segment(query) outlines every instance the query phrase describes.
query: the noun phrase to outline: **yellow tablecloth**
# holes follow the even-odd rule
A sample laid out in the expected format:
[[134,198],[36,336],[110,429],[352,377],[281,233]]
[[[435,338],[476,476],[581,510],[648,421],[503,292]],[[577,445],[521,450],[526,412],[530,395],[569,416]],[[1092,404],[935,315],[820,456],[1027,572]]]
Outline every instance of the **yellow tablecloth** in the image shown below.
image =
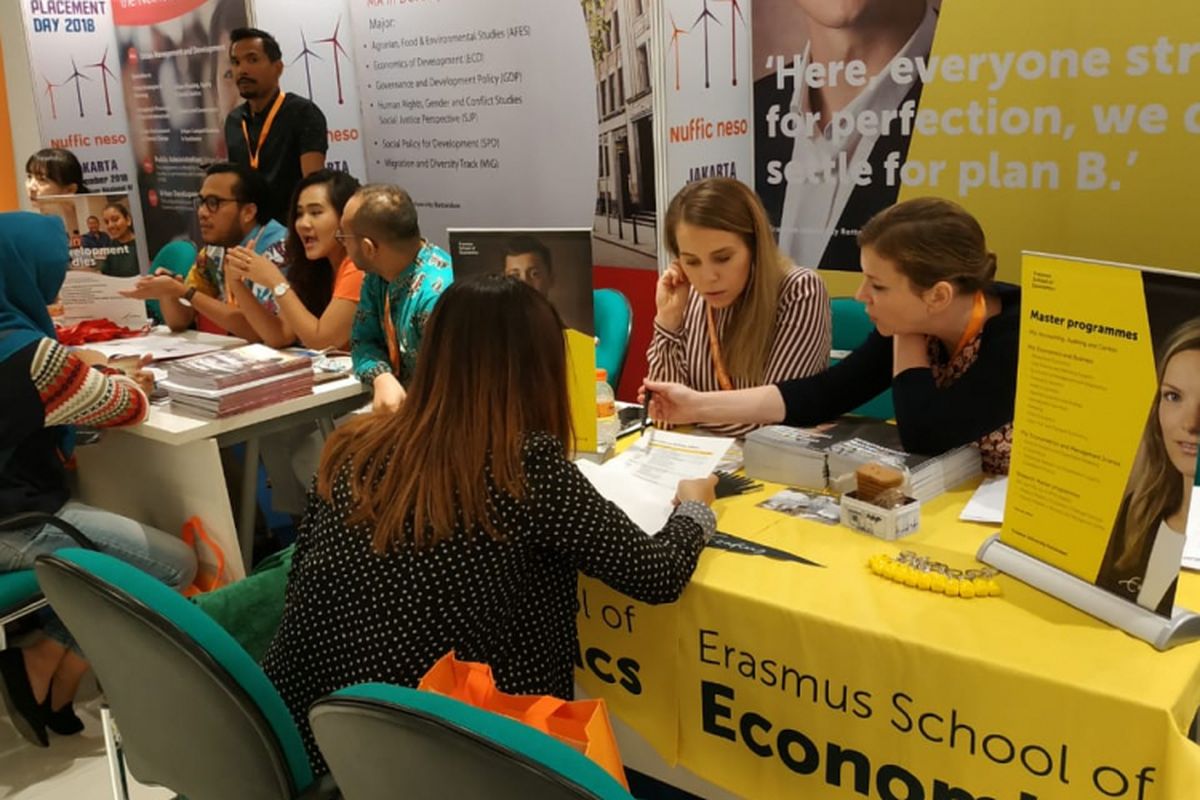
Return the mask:
[[[1020,800],[1129,798],[1169,800],[1200,797],[1200,748],[1186,737],[1200,703],[1200,642],[1163,653],[1004,575],[1002,597],[964,600],[911,589],[871,575],[865,564],[871,555],[910,549],[960,568],[975,567],[974,552],[996,528],[957,521],[970,488],[936,498],[922,510],[921,532],[895,543],[757,508],[756,504],[781,487],[767,486],[762,492],[716,503],[720,530],[817,561],[821,568],[707,549],[680,602],[659,608],[636,603],[590,579],[581,579],[579,683],[649,741],[664,758],[746,798],[881,798],[885,800]],[[1200,610],[1200,576],[1182,575],[1177,603]]]

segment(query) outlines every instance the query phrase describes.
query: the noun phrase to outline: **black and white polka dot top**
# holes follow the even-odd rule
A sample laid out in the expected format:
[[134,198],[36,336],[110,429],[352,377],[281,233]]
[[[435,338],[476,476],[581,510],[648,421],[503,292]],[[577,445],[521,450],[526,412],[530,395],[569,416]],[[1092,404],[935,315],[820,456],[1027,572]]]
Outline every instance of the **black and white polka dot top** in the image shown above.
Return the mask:
[[549,694],[568,699],[573,695],[573,668],[576,651],[577,573],[581,571],[637,600],[654,604],[676,601],[689,580],[705,540],[716,528],[712,511],[699,502],[682,503],[656,537],[647,536],[619,508],[601,496],[565,454],[561,442],[546,433],[529,436],[522,453],[527,491],[523,501],[491,488],[492,522],[505,538],[499,542],[482,531],[461,532],[422,552],[401,546],[381,556],[372,550],[370,526],[346,527],[350,489],[344,481],[336,483],[331,504],[312,494],[298,535],[281,624],[263,663],[302,730],[314,768],[325,771],[307,722],[307,707],[322,696],[346,686],[373,681],[413,687],[436,660],[453,649],[461,659],[489,663],[501,689],[510,693]]

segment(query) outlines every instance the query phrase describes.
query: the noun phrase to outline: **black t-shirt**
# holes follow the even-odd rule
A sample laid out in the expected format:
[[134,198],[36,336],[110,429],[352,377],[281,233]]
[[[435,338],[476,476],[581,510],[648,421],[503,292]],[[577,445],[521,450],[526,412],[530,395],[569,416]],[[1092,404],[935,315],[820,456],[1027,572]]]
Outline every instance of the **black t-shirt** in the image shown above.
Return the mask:
[[[315,104],[297,93],[287,93],[262,146],[258,168],[269,186],[270,194],[267,210],[271,217],[286,225],[292,195],[302,176],[300,161],[301,154],[311,152],[327,153],[328,137],[325,116]],[[229,160],[250,167],[250,152],[257,149],[260,133],[275,100],[273,96],[261,113],[251,113],[248,102],[236,107],[225,120],[224,130]],[[245,119],[250,146],[241,128]]]

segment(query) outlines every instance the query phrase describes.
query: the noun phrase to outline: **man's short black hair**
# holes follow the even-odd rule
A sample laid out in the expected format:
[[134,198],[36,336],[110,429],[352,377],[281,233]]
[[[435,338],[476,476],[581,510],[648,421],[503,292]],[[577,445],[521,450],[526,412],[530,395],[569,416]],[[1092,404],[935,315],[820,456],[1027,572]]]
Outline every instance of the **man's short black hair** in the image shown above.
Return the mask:
[[362,201],[354,218],[354,229],[360,235],[378,242],[386,242],[394,244],[405,244],[421,238],[417,211],[414,203],[406,191],[395,185],[370,184],[359,189],[355,195]]
[[525,235],[517,235],[507,239],[505,245],[505,257],[532,254],[538,257],[545,268],[549,272],[553,272],[553,266],[549,248],[541,241],[533,236]]
[[260,29],[248,27],[242,27],[233,30],[230,34],[230,50],[231,54],[233,45],[242,40],[255,39],[260,39],[265,54],[271,62],[281,61],[282,51],[277,41],[271,34]]
[[217,162],[206,168],[205,177],[230,173],[236,175],[238,179],[233,189],[233,194],[239,205],[256,204],[256,221],[260,224],[265,224],[270,218],[267,206],[269,187],[261,174],[243,165],[232,162]]

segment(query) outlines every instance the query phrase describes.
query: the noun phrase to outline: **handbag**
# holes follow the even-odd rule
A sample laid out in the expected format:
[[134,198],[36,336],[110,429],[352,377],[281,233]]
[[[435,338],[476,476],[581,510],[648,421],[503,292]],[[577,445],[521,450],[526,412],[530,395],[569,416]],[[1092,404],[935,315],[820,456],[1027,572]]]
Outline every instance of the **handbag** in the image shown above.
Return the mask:
[[197,570],[193,583],[182,591],[184,597],[191,597],[214,590],[230,583],[224,552],[207,533],[199,517],[193,516],[184,523],[181,535],[183,542],[192,548],[196,556]]
[[567,701],[552,696],[514,695],[503,692],[497,688],[489,666],[482,663],[459,661],[453,650],[437,661],[420,680],[417,688],[450,697],[486,711],[497,713],[526,724],[571,746],[598,764],[628,790],[628,784],[606,705],[602,699]]

